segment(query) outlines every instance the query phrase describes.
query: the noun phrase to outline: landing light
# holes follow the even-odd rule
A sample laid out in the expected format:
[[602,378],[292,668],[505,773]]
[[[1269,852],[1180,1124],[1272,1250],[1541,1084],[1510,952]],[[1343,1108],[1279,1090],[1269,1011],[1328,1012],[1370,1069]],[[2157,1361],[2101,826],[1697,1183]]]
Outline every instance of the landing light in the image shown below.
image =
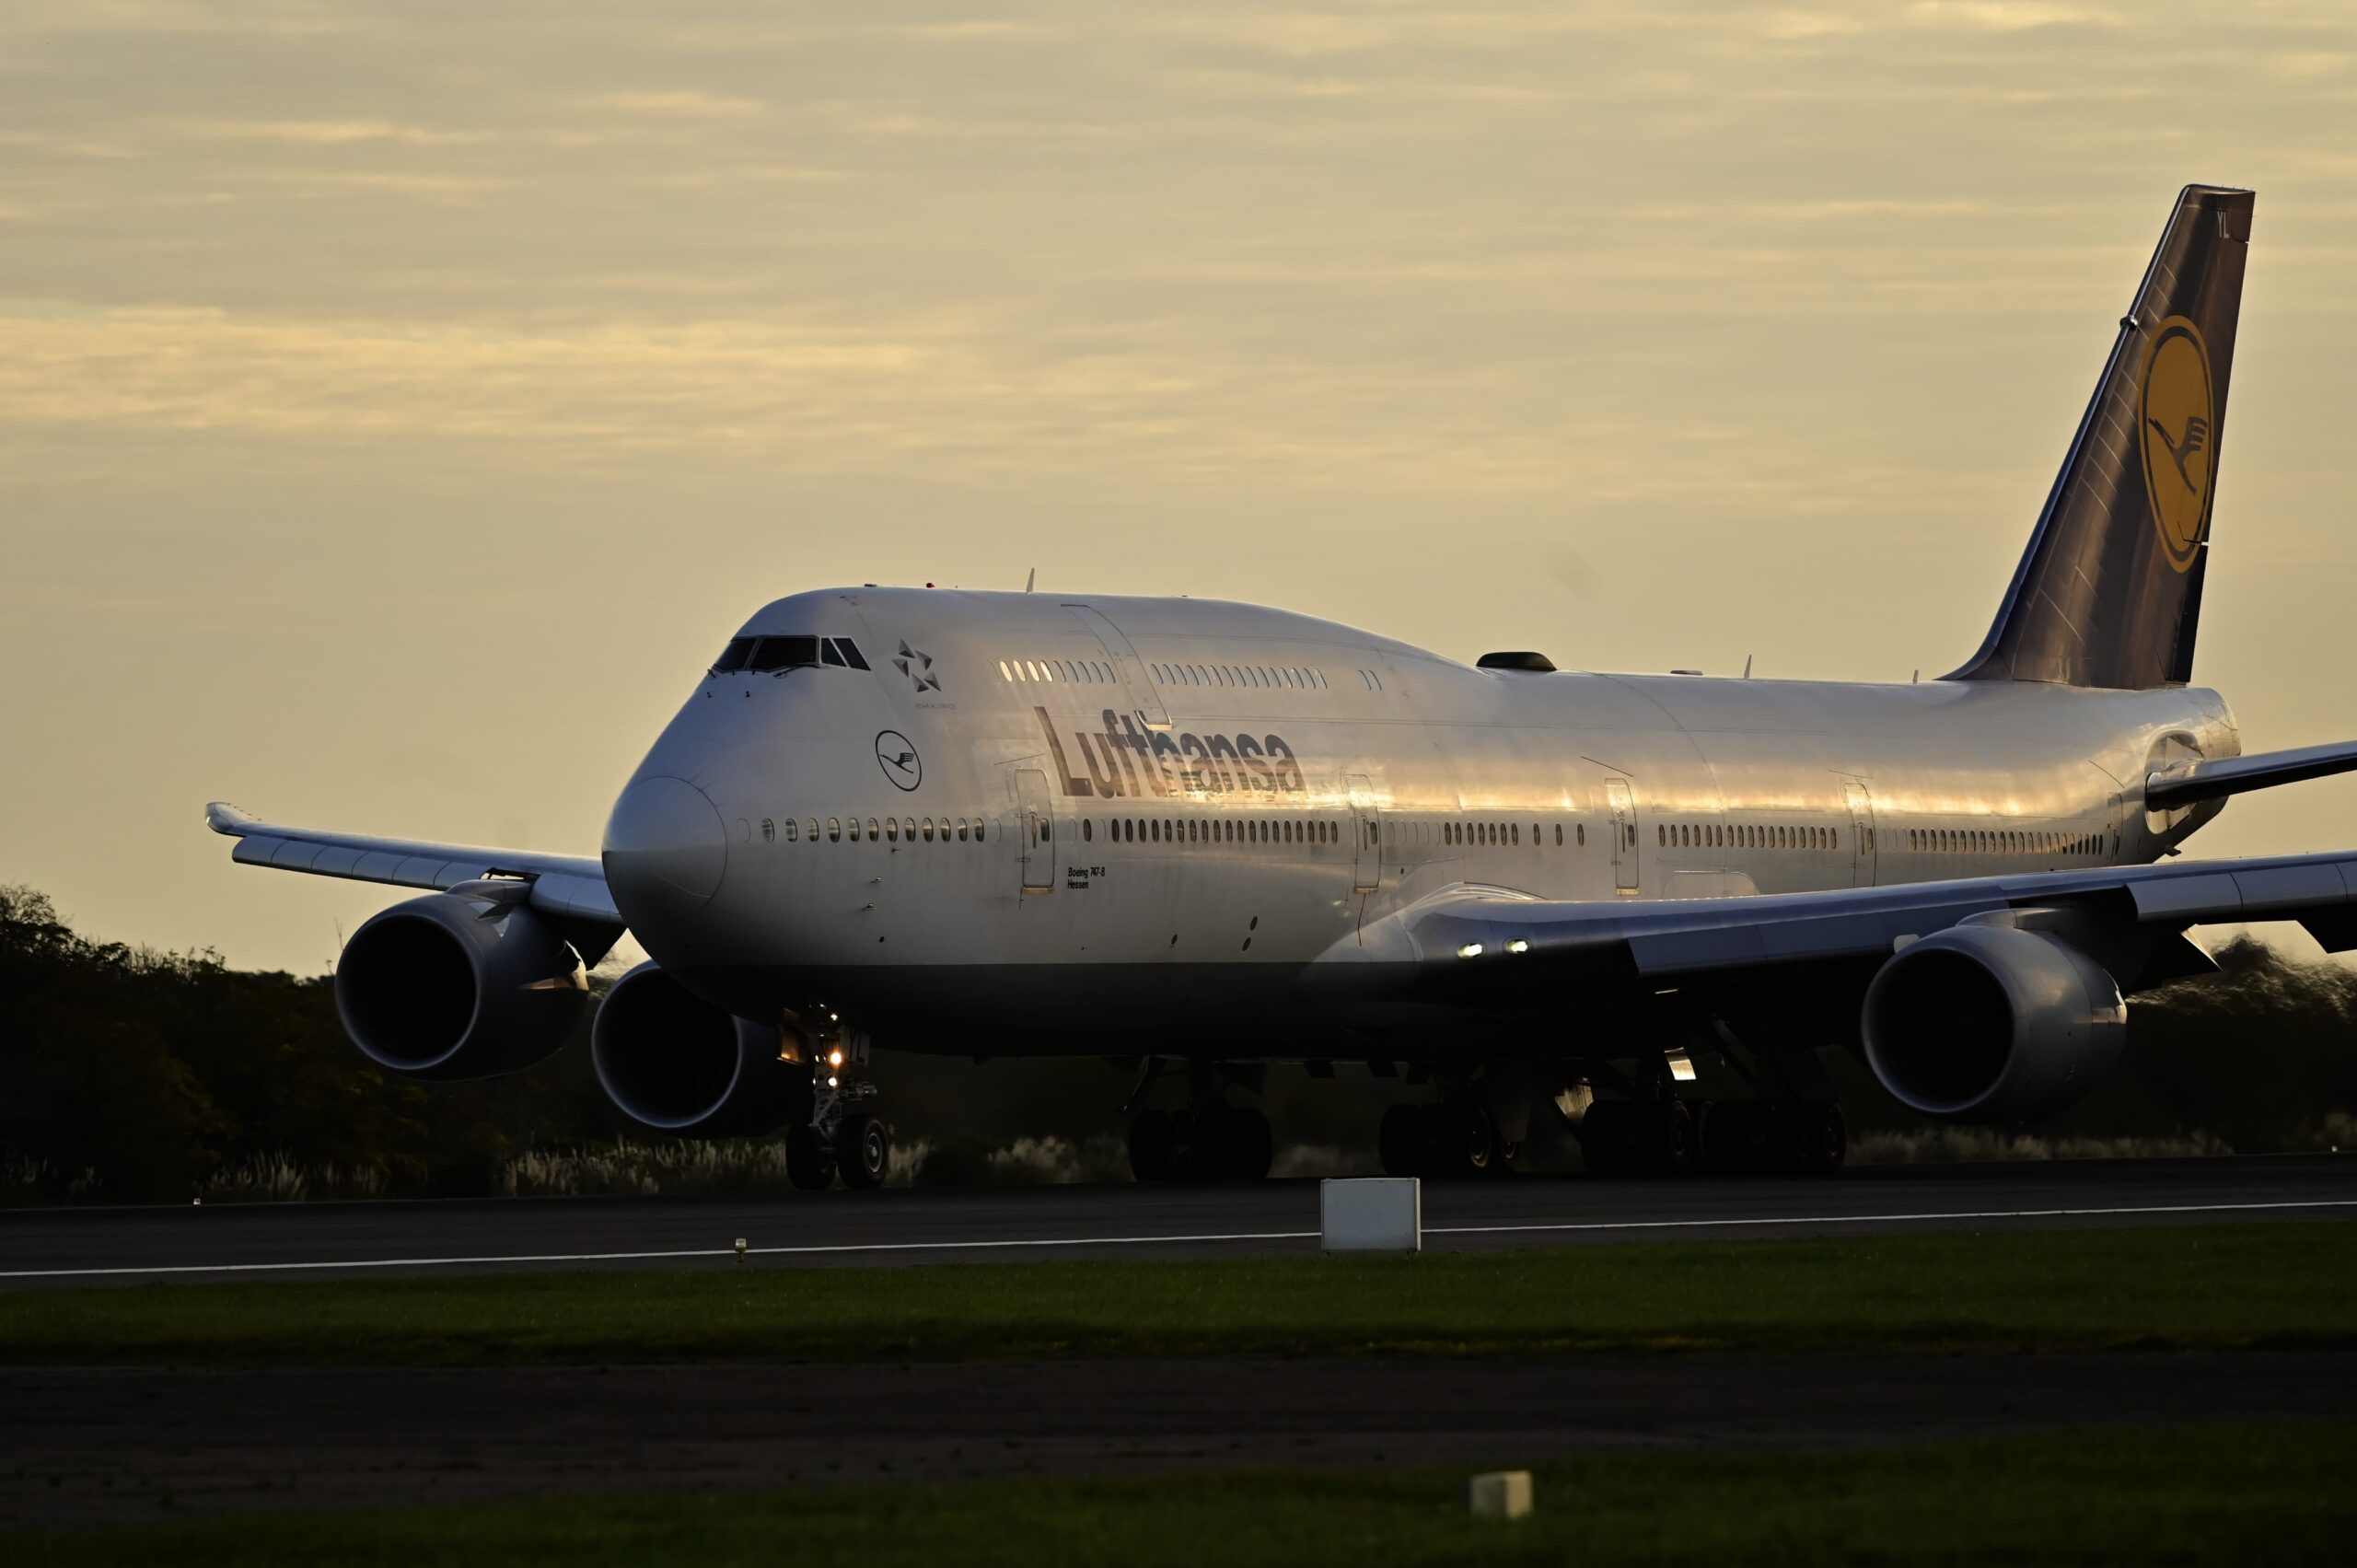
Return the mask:
[[834,1048],[829,1052],[828,1061],[830,1067],[833,1069],[839,1069],[842,1064],[844,1060],[843,1053],[840,1048]]
[[1508,953],[1514,955],[1522,955],[1528,951],[1529,945],[1526,939],[1517,938],[1509,941],[1506,947]]
[[1457,951],[1459,958],[1469,958],[1480,957],[1485,950],[1483,945],[1478,942],[1471,942],[1461,945]]
[[827,1080],[828,1086],[831,1089],[839,1086],[839,1081],[836,1075],[830,1074]]

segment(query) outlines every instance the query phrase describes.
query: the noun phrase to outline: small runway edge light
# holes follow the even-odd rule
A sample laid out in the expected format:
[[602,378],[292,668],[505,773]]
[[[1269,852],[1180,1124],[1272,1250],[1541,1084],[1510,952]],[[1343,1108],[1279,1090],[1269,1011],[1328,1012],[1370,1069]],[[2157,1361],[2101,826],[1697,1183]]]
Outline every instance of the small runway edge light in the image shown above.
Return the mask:
[[747,1260],[748,1252],[748,1243],[746,1238],[740,1237],[734,1240],[734,1249],[740,1263]]
[[1480,957],[1485,950],[1483,945],[1478,942],[1469,942],[1458,946],[1456,955],[1461,958],[1471,958]]

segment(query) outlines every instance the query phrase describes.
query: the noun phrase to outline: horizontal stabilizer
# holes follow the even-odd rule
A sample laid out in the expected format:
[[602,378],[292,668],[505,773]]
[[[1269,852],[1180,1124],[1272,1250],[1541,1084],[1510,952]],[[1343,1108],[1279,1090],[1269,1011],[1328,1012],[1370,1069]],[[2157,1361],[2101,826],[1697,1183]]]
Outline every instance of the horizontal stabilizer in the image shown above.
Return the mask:
[[2147,809],[2158,811],[2289,784],[2357,771],[2357,740],[2191,763],[2154,771],[2145,781],[2144,802]]

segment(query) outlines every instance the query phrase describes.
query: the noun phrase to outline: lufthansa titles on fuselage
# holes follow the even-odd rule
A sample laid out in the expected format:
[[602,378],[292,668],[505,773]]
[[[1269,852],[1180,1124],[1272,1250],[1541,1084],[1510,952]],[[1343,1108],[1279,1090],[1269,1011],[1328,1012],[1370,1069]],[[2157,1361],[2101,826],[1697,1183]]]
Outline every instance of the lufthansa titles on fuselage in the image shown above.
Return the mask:
[[[1061,791],[1070,797],[1097,797],[1256,795],[1274,797],[1306,793],[1306,779],[1291,748],[1280,734],[1198,735],[1140,726],[1132,716],[1102,710],[1100,732],[1075,731],[1070,751],[1044,706],[1033,709],[1054,760]],[[1085,772],[1075,772],[1070,758],[1075,749]]]

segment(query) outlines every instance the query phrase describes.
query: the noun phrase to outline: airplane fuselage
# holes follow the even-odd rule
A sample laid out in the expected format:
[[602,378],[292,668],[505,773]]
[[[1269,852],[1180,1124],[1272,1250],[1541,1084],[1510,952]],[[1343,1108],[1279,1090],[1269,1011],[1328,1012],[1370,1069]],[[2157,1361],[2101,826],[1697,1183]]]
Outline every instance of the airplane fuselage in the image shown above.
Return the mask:
[[[2036,682],[1853,684],[1474,668],[1393,640],[1302,615],[1219,601],[863,588],[799,594],[764,607],[730,647],[759,638],[848,640],[846,657],[708,674],[650,751],[610,826],[606,869],[617,900],[649,954],[707,998],[748,1017],[820,1006],[859,1019],[881,1045],[918,1051],[1130,1055],[1153,1048],[1342,1055],[1331,1007],[1307,1007],[1297,979],[1318,960],[1363,958],[1371,993],[1389,956],[1368,935],[1387,915],[1457,886],[1554,900],[1638,900],[1769,894],[2148,861],[2181,842],[2218,807],[2148,817],[2138,786],[2156,763],[2238,753],[2227,705],[2209,690],[2096,691]],[[692,820],[702,859],[677,877],[634,850]]]

